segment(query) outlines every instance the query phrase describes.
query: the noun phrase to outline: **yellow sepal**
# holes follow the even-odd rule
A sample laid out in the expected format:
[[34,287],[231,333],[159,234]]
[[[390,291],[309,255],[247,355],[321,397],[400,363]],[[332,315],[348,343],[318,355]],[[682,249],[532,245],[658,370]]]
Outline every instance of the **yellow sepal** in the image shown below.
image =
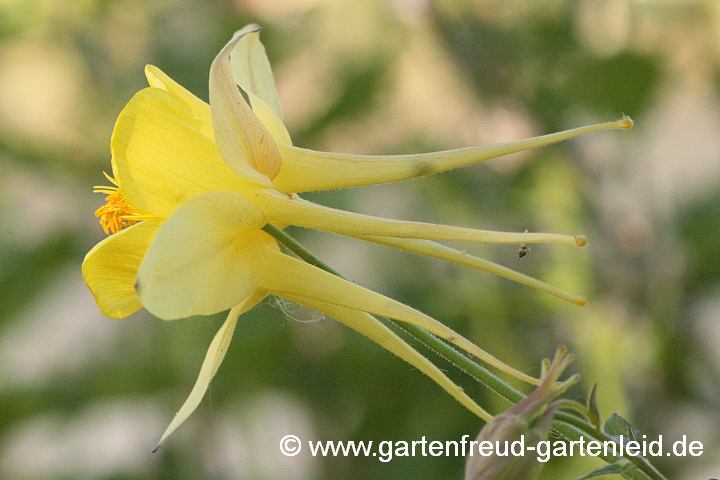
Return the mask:
[[257,281],[263,273],[267,259],[266,234],[259,229],[266,223],[263,212],[242,195],[230,192],[215,191],[196,196],[178,208],[160,228],[138,270],[135,289],[144,307],[158,318],[170,320],[196,315],[210,315],[230,308],[249,296],[257,289]]
[[188,397],[167,428],[153,451],[154,453],[164,442],[195,410],[201,401],[224,358],[232,338],[239,316],[253,307],[267,295],[263,292],[256,292],[239,304],[231,309],[225,321],[214,337],[207,352],[195,384]]

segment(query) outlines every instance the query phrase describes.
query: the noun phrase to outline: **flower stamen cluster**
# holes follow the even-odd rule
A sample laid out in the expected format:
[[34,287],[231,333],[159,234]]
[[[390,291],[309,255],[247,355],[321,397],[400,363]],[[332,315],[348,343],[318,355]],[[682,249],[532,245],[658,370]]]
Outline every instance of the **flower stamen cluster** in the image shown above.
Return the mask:
[[114,186],[97,186],[93,187],[93,193],[102,193],[106,195],[105,199],[106,203],[95,211],[95,216],[99,218],[100,224],[106,234],[116,233],[123,229],[143,220],[155,219],[156,217],[141,211],[132,206],[122,192],[116,180],[105,173],[106,177]]

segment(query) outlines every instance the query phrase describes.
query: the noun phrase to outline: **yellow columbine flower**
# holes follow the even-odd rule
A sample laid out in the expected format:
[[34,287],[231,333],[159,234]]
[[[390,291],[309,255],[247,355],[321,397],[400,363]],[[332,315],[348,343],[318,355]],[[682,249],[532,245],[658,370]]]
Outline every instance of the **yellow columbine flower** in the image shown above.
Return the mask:
[[365,335],[424,372],[468,408],[486,420],[492,418],[443,373],[370,314],[380,315],[421,327],[511,375],[536,385],[540,381],[509,367],[447,327],[421,312],[347,281],[281,252],[275,240],[261,229],[265,224],[301,226],[358,238],[488,271],[535,287],[581,305],[586,301],[522,274],[440,244],[435,240],[457,240],[502,243],[564,242],[583,246],[585,237],[534,233],[507,233],[378,218],[328,208],[300,199],[298,192],[390,182],[438,172],[603,129],[631,127],[629,119],[504,144],[425,154],[377,157],[323,153],[294,147],[284,126],[270,66],[255,25],[251,25],[238,32],[216,57],[210,70],[210,105],[200,100],[155,67],[145,67],[150,87],[138,92],[120,114],[111,139],[113,187],[95,187],[107,195],[107,204],[96,212],[105,231],[113,233],[89,251],[83,263],[83,275],[102,313],[112,317],[123,318],[143,307],[159,318],[168,320],[231,310],[211,344],[194,389],[162,437],[161,442],[191,414],[202,398],[227,349],[239,315],[253,307],[268,294],[275,294],[325,313]]

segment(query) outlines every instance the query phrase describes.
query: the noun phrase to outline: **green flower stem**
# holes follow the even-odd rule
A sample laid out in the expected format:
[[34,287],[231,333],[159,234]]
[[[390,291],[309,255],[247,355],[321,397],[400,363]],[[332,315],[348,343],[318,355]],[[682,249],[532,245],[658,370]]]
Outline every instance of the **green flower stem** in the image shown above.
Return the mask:
[[[441,356],[485,385],[499,395],[513,403],[518,403],[527,396],[508,384],[484,367],[433,335],[414,325],[404,324],[400,326],[388,320],[427,346]],[[605,434],[585,420],[575,415],[564,412],[557,412],[554,416],[553,427],[556,431],[571,441],[579,441],[582,436],[602,442],[612,440]],[[310,252],[285,232],[270,224],[266,224],[263,229],[280,243],[303,260],[319,268],[342,278],[346,278]],[[625,456],[639,467],[624,474],[629,478],[636,480],[668,480],[645,460],[629,456]],[[608,463],[612,463],[620,458],[601,456],[599,457]]]

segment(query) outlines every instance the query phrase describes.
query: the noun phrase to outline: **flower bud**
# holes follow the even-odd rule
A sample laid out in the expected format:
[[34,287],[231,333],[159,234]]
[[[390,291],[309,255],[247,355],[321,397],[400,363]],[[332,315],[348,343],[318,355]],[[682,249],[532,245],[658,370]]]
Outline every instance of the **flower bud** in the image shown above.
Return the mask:
[[[555,358],[543,376],[543,380],[540,386],[524,399],[485,425],[476,439],[479,449],[471,452],[466,464],[464,480],[533,480],[538,476],[543,464],[535,453],[537,445],[549,437],[553,415],[560,406],[559,402],[551,403],[571,385],[580,379],[576,374],[560,384],[555,384],[563,370],[572,359],[571,355],[565,356],[565,347],[558,347]],[[484,456],[479,453],[489,451],[490,455]]]

